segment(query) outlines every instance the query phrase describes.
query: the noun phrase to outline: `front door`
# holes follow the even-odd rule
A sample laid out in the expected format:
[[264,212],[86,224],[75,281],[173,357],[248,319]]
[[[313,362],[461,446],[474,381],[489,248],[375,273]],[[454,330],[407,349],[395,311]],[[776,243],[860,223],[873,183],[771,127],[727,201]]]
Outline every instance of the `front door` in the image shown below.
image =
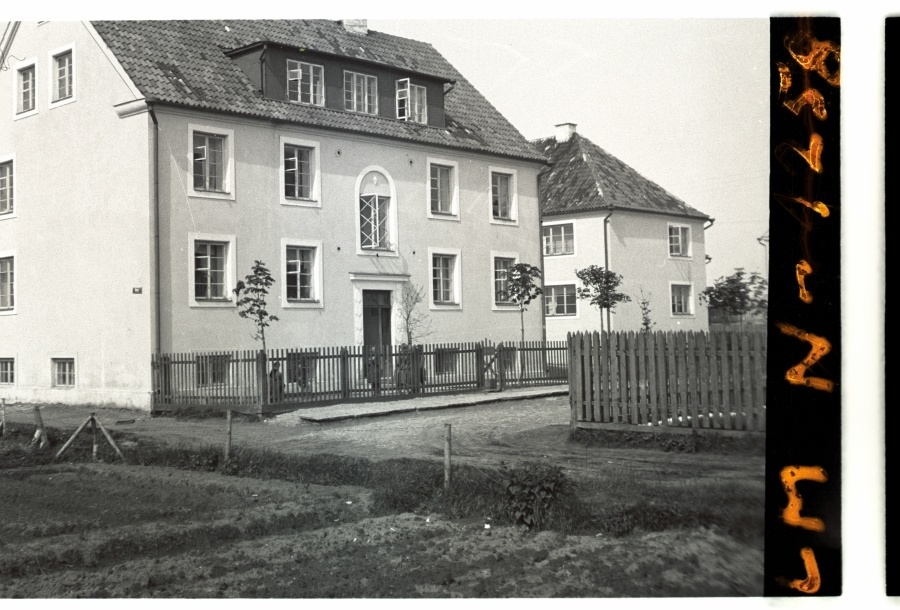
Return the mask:
[[[389,349],[392,343],[391,332],[391,291],[385,290],[363,290],[363,343],[368,364],[367,377],[370,383],[380,385],[380,378],[390,375],[389,364],[390,366]],[[373,349],[378,357],[373,361],[369,361],[369,357],[373,354]]]

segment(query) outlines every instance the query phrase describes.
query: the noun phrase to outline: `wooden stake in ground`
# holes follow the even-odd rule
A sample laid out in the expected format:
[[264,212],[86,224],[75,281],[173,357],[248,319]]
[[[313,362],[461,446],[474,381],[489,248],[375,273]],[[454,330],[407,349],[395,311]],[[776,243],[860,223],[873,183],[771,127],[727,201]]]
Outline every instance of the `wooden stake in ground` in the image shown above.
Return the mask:
[[98,427],[112,447],[125,464],[127,461],[123,454],[101,422],[96,418],[93,412],[78,428],[75,432],[66,442],[53,459],[59,459],[62,455],[74,441],[77,436],[90,424],[94,435],[93,454],[94,459],[97,460],[97,441],[96,430]]
[[228,461],[230,458],[231,449],[232,431],[232,410],[229,408],[226,412],[226,418],[227,422],[224,455],[225,460]]
[[0,399],[0,436],[6,436],[7,431],[6,418],[6,406],[5,399]]
[[92,414],[91,420],[92,446],[92,457],[93,461],[97,461],[98,457],[98,443],[97,428],[96,421]]
[[39,407],[35,404],[34,409],[36,428],[35,434],[31,444],[34,445],[38,442],[38,448],[41,449],[50,445],[41,416]]
[[444,488],[449,490],[451,485],[451,423],[444,423],[445,430],[444,447]]

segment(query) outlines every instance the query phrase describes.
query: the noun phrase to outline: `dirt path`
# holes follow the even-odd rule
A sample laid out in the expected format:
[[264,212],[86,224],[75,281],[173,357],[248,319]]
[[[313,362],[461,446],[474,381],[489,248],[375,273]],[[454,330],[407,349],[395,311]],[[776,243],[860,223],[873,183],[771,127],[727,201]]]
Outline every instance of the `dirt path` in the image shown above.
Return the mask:
[[[498,467],[501,462],[550,461],[570,471],[588,474],[612,468],[664,476],[748,480],[762,480],[765,458],[750,456],[724,458],[707,454],[669,453],[661,463],[659,451],[579,446],[568,442],[569,407],[567,397],[551,397],[430,411],[416,412],[319,424],[301,421],[297,414],[285,414],[259,423],[235,419],[233,431],[233,444],[301,454],[328,453],[378,459],[405,457],[439,459],[443,456],[445,422],[452,425],[453,460],[490,468]],[[219,445],[224,443],[224,419],[185,420],[168,417],[151,418],[146,413],[111,409],[97,411],[98,417],[112,430],[130,433],[175,445]],[[86,407],[47,406],[42,408],[43,419],[48,426],[75,429],[92,411]],[[11,421],[33,422],[30,410],[10,414]],[[135,423],[114,423],[129,420]]]

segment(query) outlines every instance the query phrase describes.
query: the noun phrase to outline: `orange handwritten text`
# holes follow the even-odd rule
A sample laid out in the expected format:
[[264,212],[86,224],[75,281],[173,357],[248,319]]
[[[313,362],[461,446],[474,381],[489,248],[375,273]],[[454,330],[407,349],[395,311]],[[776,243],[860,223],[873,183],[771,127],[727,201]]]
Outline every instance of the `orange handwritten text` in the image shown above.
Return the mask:
[[800,300],[807,304],[812,303],[813,299],[812,294],[806,289],[805,282],[805,276],[812,273],[812,266],[805,260],[801,259],[796,266],[796,277],[799,287],[799,296]]
[[808,547],[803,547],[800,551],[801,557],[804,563],[807,576],[804,580],[796,579],[791,581],[781,578],[777,579],[779,583],[803,593],[812,594],[816,593],[819,589],[821,585],[821,580],[817,564],[813,550]]
[[800,480],[808,480],[823,483],[827,480],[827,476],[823,468],[816,466],[786,466],[781,471],[781,479],[785,492],[788,497],[788,503],[782,512],[782,519],[789,525],[813,531],[820,532],[824,531],[825,525],[821,519],[814,517],[804,517],[800,514],[803,507],[802,498],[796,489],[796,482]]
[[818,133],[812,133],[810,137],[809,147],[806,151],[791,145],[789,146],[805,160],[811,169],[817,173],[822,173],[823,169],[821,161],[822,151],[824,146],[822,138]]
[[778,68],[780,85],[779,83],[779,90],[781,94],[787,93],[792,84],[792,79],[789,67],[785,64],[781,62],[776,62]]
[[794,114],[798,115],[804,106],[809,105],[815,117],[820,120],[824,120],[828,117],[824,99],[821,93],[813,88],[805,90],[799,97],[792,101],[784,101],[784,106]]
[[833,382],[824,378],[814,377],[806,377],[806,371],[819,360],[831,351],[831,343],[825,338],[807,332],[789,324],[780,322],[776,324],[781,332],[811,344],[811,350],[805,359],[787,371],[785,378],[790,384],[801,385],[815,389],[829,392],[833,391]]
[[[801,31],[792,39],[786,42],[787,49],[795,61],[805,70],[816,72],[832,86],[840,86],[840,48],[829,41],[820,41],[815,38],[807,31]],[[826,64],[828,56],[832,56],[839,67],[832,73]]]

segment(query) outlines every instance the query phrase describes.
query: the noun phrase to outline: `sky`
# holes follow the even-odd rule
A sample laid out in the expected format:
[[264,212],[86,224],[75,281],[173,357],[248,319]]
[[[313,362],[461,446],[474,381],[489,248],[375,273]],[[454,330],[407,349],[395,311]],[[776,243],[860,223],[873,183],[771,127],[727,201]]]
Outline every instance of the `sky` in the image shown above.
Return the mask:
[[740,267],[766,274],[766,249],[757,241],[768,229],[769,108],[768,103],[768,19],[538,19],[513,20],[369,20],[369,29],[430,42],[529,140],[552,135],[557,123],[576,122],[578,132],[690,205],[716,219],[706,234],[708,284]]

